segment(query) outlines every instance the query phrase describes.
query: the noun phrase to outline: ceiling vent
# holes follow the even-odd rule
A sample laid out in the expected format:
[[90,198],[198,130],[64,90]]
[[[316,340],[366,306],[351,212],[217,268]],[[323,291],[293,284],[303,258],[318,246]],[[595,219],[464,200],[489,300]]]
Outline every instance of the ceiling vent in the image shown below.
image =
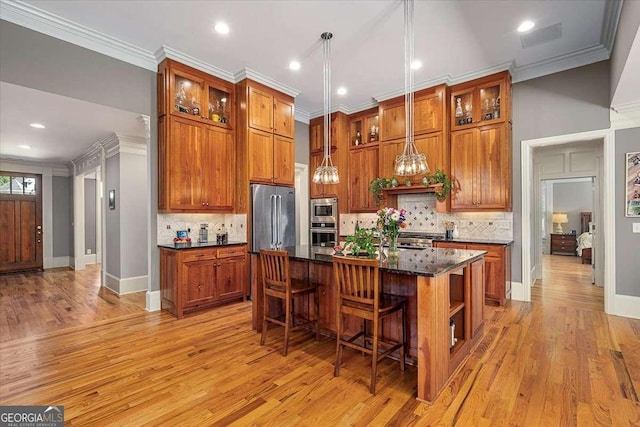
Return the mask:
[[527,48],[561,38],[562,34],[562,30],[561,23],[557,23],[546,27],[535,30],[521,36],[521,42],[523,48]]

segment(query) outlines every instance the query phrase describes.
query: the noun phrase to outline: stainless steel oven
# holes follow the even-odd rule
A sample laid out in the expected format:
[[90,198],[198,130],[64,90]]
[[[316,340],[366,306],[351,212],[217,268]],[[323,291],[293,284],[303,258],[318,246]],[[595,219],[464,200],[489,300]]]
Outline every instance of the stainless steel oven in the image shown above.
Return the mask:
[[325,198],[321,199],[311,199],[310,204],[310,223],[330,223],[337,224],[338,217],[337,198]]
[[310,242],[311,246],[322,246],[331,247],[335,246],[338,242],[338,232],[336,228],[310,228]]

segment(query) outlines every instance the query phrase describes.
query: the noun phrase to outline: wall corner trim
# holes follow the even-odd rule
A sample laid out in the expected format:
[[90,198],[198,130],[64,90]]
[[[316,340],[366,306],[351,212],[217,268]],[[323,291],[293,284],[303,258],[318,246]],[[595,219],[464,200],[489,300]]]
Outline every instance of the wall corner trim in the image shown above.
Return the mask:
[[527,302],[527,299],[525,297],[524,285],[520,282],[513,282],[512,280],[511,289],[511,299],[514,300],[520,301]]
[[614,315],[632,318],[636,319],[640,319],[640,297],[615,294],[615,310]]
[[156,291],[147,291],[146,296],[146,310],[149,312],[161,311],[161,300],[160,291],[158,290]]

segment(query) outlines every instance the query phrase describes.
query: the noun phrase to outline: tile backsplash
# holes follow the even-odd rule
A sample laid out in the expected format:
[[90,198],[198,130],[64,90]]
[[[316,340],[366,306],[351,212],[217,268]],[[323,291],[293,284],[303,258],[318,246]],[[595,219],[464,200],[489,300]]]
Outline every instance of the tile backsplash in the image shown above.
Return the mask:
[[[513,240],[513,212],[485,212],[453,213],[436,213],[436,201],[435,196],[424,194],[398,195],[398,208],[405,209],[408,227],[406,231],[445,233],[444,221],[453,221],[457,226],[460,238],[479,238]],[[356,222],[362,227],[369,228],[376,226],[377,217],[376,213],[365,213],[361,214],[341,214],[340,219],[340,236],[353,234]]]
[[157,214],[157,236],[159,244],[167,243],[171,243],[176,235],[176,230],[184,230],[191,229],[190,237],[193,241],[197,241],[200,226],[204,223],[208,224],[209,236],[209,241],[215,241],[215,235],[217,230],[225,226],[228,233],[228,240],[236,242],[247,242],[246,229],[246,214]]

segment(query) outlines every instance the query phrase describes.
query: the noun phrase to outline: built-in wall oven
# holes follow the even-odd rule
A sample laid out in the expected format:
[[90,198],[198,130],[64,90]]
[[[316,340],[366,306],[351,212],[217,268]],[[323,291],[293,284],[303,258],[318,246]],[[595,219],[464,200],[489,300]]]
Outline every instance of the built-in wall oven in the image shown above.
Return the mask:
[[337,198],[327,198],[323,199],[312,199],[310,203],[310,244],[313,246],[323,246],[334,247],[338,242],[338,217]]

